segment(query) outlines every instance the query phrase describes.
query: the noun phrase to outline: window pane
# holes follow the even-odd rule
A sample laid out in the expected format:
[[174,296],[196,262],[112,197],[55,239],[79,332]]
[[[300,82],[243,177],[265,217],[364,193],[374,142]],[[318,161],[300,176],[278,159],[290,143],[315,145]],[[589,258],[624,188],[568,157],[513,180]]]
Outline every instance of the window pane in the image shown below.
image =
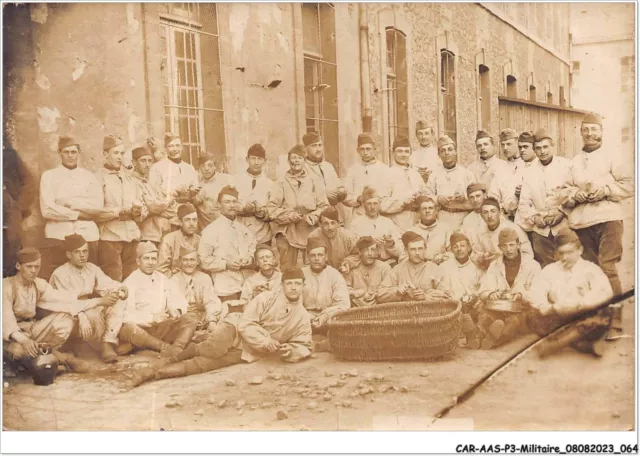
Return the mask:
[[175,56],[179,58],[183,58],[184,56],[184,32],[183,32],[179,30],[174,30],[175,40]]
[[321,49],[319,39],[320,32],[319,27],[319,17],[318,4],[312,3],[304,3],[302,6],[303,46],[304,50],[321,54]]
[[405,83],[401,83],[397,80],[396,101],[396,125],[399,129],[397,134],[407,136],[408,130],[409,121],[408,116],[408,88]]
[[328,62],[335,63],[336,61],[335,24],[335,11],[332,5],[321,3],[319,5],[320,13],[320,50],[324,60]]
[[395,73],[395,29],[389,29],[386,31],[387,57],[387,67],[391,69]]
[[339,127],[337,122],[323,121],[321,127],[321,133],[323,137],[324,143],[325,159],[331,163],[339,171]]
[[337,82],[337,77],[336,66],[329,64],[322,64],[321,67],[322,71],[321,78],[322,88],[319,89],[319,93],[322,101],[322,114],[325,119],[338,120],[338,105]]
[[406,46],[406,38],[400,31],[395,31],[396,40],[395,69],[396,77],[398,80],[406,83],[407,79]]
[[188,59],[192,59],[194,54],[192,50],[193,42],[193,34],[189,33],[186,33],[185,36],[186,46],[186,50],[185,57]]
[[197,6],[199,11],[198,18],[199,22],[201,22],[203,26],[202,31],[208,33],[216,35],[218,34],[217,19],[217,12],[215,3],[198,3]]
[[203,90],[203,107],[214,109],[222,109],[223,104],[222,99],[222,86],[219,57],[218,38],[205,35],[200,35],[200,51],[202,80],[200,83]]

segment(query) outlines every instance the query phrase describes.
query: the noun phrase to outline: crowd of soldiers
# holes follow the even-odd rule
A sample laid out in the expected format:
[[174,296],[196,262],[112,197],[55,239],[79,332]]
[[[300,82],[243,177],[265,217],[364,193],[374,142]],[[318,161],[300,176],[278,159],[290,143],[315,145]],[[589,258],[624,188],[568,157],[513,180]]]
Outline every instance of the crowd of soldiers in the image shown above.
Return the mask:
[[[629,167],[614,150],[602,146],[602,119],[589,113],[580,124],[584,147],[570,160],[556,154],[555,140],[544,128],[534,132],[501,131],[498,145],[489,133],[479,130],[476,137],[477,159],[467,168],[458,163],[457,143],[447,136],[435,139],[434,130],[422,121],[415,126],[419,147],[412,148],[406,136],[393,140],[390,167],[379,160],[374,136],[365,132],[357,137],[358,160],[341,179],[325,157],[322,136],[310,131],[288,153],[288,168],[276,182],[265,174],[266,152],[261,144],[253,144],[246,153],[247,168],[232,176],[218,171],[212,155],[200,156],[198,171],[184,160],[181,138],[167,133],[163,150],[154,139],[132,150],[132,170],[124,166],[125,145],[116,135],[103,138],[104,164],[95,174],[78,165],[82,147],[72,136],[59,138],[60,166],[42,173],[39,204],[46,223],[44,246],[18,251],[17,275],[3,279],[3,349],[13,361],[36,359],[44,345],[52,348],[58,362],[77,372],[89,371],[89,363],[71,353],[77,344],[88,344],[108,364],[138,348],[160,352],[159,360],[135,372],[133,385],[154,379],[184,376],[266,356],[294,362],[331,347],[325,338],[331,317],[344,309],[402,301],[476,300],[497,297],[517,297],[535,311],[537,328],[544,328],[622,292],[616,265],[622,254],[623,212],[620,201],[632,195],[634,186]],[[477,307],[462,318],[468,347],[490,349],[523,329],[519,318],[499,318]],[[621,329],[621,312],[614,312],[613,329]],[[583,351],[594,351],[591,339]]]

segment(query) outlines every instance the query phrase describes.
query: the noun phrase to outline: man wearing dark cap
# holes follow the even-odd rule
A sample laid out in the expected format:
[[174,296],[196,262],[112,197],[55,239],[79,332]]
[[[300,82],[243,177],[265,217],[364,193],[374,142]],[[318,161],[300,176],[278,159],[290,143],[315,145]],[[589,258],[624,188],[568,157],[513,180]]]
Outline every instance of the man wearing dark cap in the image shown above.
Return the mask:
[[180,224],[180,229],[169,233],[163,237],[159,247],[158,264],[156,270],[170,277],[181,269],[181,262],[179,256],[180,248],[189,246],[194,249],[198,248],[201,237],[197,232],[198,226],[198,215],[195,207],[190,202],[179,206],[176,214]]
[[297,265],[299,253],[304,257],[308,237],[318,223],[320,214],[329,205],[323,185],[311,176],[306,167],[306,148],[300,144],[293,147],[288,154],[289,169],[283,178],[279,179],[273,186],[267,206],[268,216],[274,222],[276,243],[280,256],[280,264],[283,269],[288,269]]
[[386,177],[387,189],[386,195],[381,200],[381,213],[391,219],[403,231],[410,229],[417,221],[415,198],[424,193],[426,188],[423,180],[419,173],[410,165],[411,149],[408,139],[404,137],[398,137],[393,141],[392,152],[394,162],[390,167]]
[[499,137],[501,150],[508,167],[511,171],[512,175],[517,174],[523,165],[523,161],[520,155],[518,144],[518,134],[513,128],[508,128],[501,131]]
[[98,266],[110,277],[116,281],[122,281],[136,269],[136,258],[135,253],[141,234],[138,224],[142,222],[148,215],[148,209],[144,203],[140,189],[129,172],[124,169],[123,162],[125,147],[120,138],[112,135],[105,137],[103,142],[104,160],[103,168],[95,174],[104,195],[104,210],[94,218],[100,227],[100,239],[98,255]]
[[435,198],[441,210],[439,216],[440,221],[452,230],[459,229],[465,216],[471,211],[472,207],[467,198],[466,193],[467,186],[474,182],[474,175],[463,166],[458,164],[458,155],[454,141],[446,135],[438,139],[438,155],[442,162],[441,166],[432,173],[426,187],[426,193]]
[[494,139],[486,132],[481,130],[477,132],[476,139],[476,147],[478,154],[478,159],[469,166],[469,170],[474,174],[476,182],[484,184],[490,190],[495,175],[508,175],[509,171],[508,165],[502,160],[495,156],[495,152]]
[[254,233],[258,243],[270,244],[273,233],[266,209],[269,195],[274,184],[264,171],[264,166],[266,162],[266,152],[262,144],[253,144],[248,150],[246,159],[248,165],[247,169],[239,172],[234,176],[235,183],[239,193],[239,203],[243,209],[238,215],[241,222]]
[[192,196],[191,201],[198,210],[198,226],[199,232],[203,231],[206,227],[220,216],[220,207],[218,201],[218,194],[223,187],[230,186],[235,186],[235,181],[234,177],[228,174],[217,171],[214,154],[206,154],[199,159],[200,163],[198,176],[199,180],[198,186],[200,190],[193,189],[190,193]]
[[80,145],[74,138],[67,136],[61,136],[58,145],[58,153],[62,164],[55,168],[45,171],[42,175],[40,183],[40,206],[42,215],[46,222],[45,229],[46,246],[43,250],[43,263],[39,276],[47,281],[55,269],[66,262],[66,256],[63,244],[65,236],[72,234],[82,234],[89,243],[90,255],[90,261],[97,262],[98,256],[98,241],[101,234],[93,218],[103,210],[104,200],[100,185],[93,174],[86,169],[78,166],[80,151]]
[[[58,363],[66,365],[70,369],[77,372],[87,372],[89,368],[88,364],[70,354],[60,352],[56,349],[61,347],[70,336],[74,326],[74,317],[80,313],[89,311],[96,307],[113,305],[115,301],[112,297],[87,300],[77,300],[75,294],[56,290],[43,279],[37,278],[41,264],[41,256],[39,250],[27,248],[18,252],[17,275],[3,279],[3,311],[2,315],[3,349],[10,360],[33,359],[40,355],[44,347],[52,348]],[[36,319],[36,311],[39,315],[44,314],[44,318]]]
[[171,196],[165,196],[162,190],[151,185],[149,181],[149,173],[154,160],[151,150],[145,146],[141,146],[132,150],[133,171],[131,175],[138,186],[142,200],[148,209],[149,214],[139,225],[141,233],[141,241],[150,241],[158,245],[162,239],[162,237],[171,231],[171,220],[176,217],[178,204]]
[[482,203],[487,196],[487,190],[484,184],[474,182],[467,186],[466,192],[468,200],[474,210],[466,215],[462,223],[460,230],[462,232],[470,239],[475,239],[484,228],[485,223],[481,216]]
[[442,289],[451,291],[452,298],[458,300],[465,296],[472,296],[477,294],[479,284],[483,271],[470,259],[471,251],[471,245],[469,240],[465,234],[456,231],[450,235],[448,242],[451,246],[452,255],[439,265],[438,271],[437,282]]
[[370,187],[364,187],[362,194],[359,198],[364,208],[364,214],[354,217],[351,226],[351,230],[359,236],[371,236],[376,243],[378,251],[378,258],[384,262],[395,262],[404,252],[401,240],[401,232],[398,226],[390,219],[384,216],[380,215],[380,197],[375,189]]
[[535,134],[535,149],[538,159],[537,163],[531,168],[524,179],[520,199],[520,215],[532,228],[532,244],[535,258],[543,267],[555,261],[555,238],[560,231],[569,227],[562,209],[562,189],[564,185],[570,178],[570,162],[563,157],[555,156],[555,146],[553,140],[545,129],[539,129]]
[[534,136],[532,132],[522,132],[518,139],[518,147],[524,166],[520,168],[515,178],[516,182],[515,195],[518,200],[518,208],[516,211],[514,218],[514,222],[522,228],[527,234],[531,242],[532,240],[532,231],[533,227],[525,218],[523,214],[520,210],[520,204],[519,200],[521,196],[522,186],[527,174],[533,169],[538,162],[534,147]]
[[363,236],[356,243],[355,248],[359,258],[359,266],[350,268],[348,272],[343,273],[348,289],[352,307],[364,307],[376,304],[377,291],[385,278],[391,271],[391,267],[386,263],[378,259],[378,245],[373,237],[369,236]]
[[489,197],[483,200],[481,211],[481,216],[485,223],[483,228],[471,241],[473,252],[472,259],[481,269],[486,270],[491,262],[501,255],[501,251],[499,247],[499,234],[504,228],[509,228],[516,232],[520,241],[520,246],[522,257],[533,258],[533,253],[531,245],[525,233],[514,223],[502,217],[499,202],[493,198]]
[[258,270],[255,274],[248,276],[245,280],[241,294],[241,300],[245,301],[245,305],[262,292],[275,289],[281,282],[282,273],[278,268],[278,254],[273,248],[267,245],[261,244],[256,247],[255,262]]
[[193,199],[197,192],[199,184],[198,179],[198,174],[192,165],[183,161],[183,146],[180,137],[173,133],[166,133],[164,140],[164,145],[168,156],[153,164],[149,173],[149,181],[152,186],[162,192],[162,196],[167,199],[171,198],[181,200],[178,202],[186,202]]
[[[613,296],[610,280],[599,266],[582,258],[583,248],[579,238],[572,230],[560,231],[556,239],[556,255],[557,261],[544,267],[532,284],[529,298],[536,311],[528,320],[530,327],[539,335],[546,335],[571,320],[572,316],[598,306]],[[603,355],[600,342],[607,329],[607,325],[601,325],[587,331],[583,339],[573,344],[573,348],[599,356]],[[607,309],[601,314],[606,315]]]
[[228,186],[221,189],[218,195],[218,200],[221,215],[203,231],[198,248],[198,252],[201,264],[201,269],[211,275],[216,293],[223,302],[227,302],[230,311],[241,313],[242,309],[239,300],[245,278],[254,272],[253,258],[257,244],[254,234],[237,219],[238,193],[237,188]]
[[414,149],[411,158],[411,164],[418,171],[426,184],[432,172],[441,166],[441,162],[439,158],[437,149],[434,145],[435,141],[435,133],[434,128],[430,126],[423,119],[416,122],[415,132],[419,145],[418,147]]
[[[622,289],[616,265],[621,260],[624,210],[621,201],[633,195],[634,186],[632,161],[626,161],[615,151],[602,148],[602,119],[597,115],[588,113],[582,121],[581,130],[584,147],[572,160],[571,174],[564,188],[566,200],[562,208],[567,215],[570,228],[576,231],[584,248],[585,259],[594,262],[600,266],[609,279],[614,295],[620,294]],[[620,322],[617,318],[613,325],[617,330],[620,326]]]
[[302,268],[305,278],[303,297],[304,306],[310,314],[313,331],[321,334],[327,331],[326,325],[331,317],[339,311],[350,308],[349,293],[344,278],[336,269],[327,264],[328,252],[328,245],[321,240],[315,239],[309,239],[307,246],[307,256],[310,264]]
[[499,201],[502,211],[509,220],[513,221],[518,205],[517,187],[520,183],[519,176],[524,166],[524,162],[520,157],[517,141],[519,137],[514,129],[505,129],[500,134],[500,140],[501,146],[505,160],[504,161],[506,172],[496,173],[488,189],[488,196],[495,198]]
[[224,367],[244,362],[253,362],[265,357],[277,357],[286,362],[298,362],[310,356],[312,344],[309,315],[302,305],[302,293],[305,277],[299,267],[282,272],[282,285],[274,290],[262,293],[250,302],[243,314],[229,314],[210,335],[208,339],[197,344],[191,343],[180,353],[173,357],[153,363],[150,367],[146,367],[135,372],[132,381],[134,387],[151,380],[180,377],[207,372]]
[[313,238],[322,240],[328,247],[328,264],[338,270],[345,258],[351,254],[358,238],[357,234],[340,226],[340,218],[337,208],[330,206],[323,211],[320,215],[319,227],[310,233],[309,239]]
[[[449,242],[451,234],[456,230],[447,224],[439,216],[439,208],[435,198],[428,196],[419,196],[416,200],[420,221],[409,230],[420,235],[426,241],[425,258],[439,265],[449,257],[450,246]],[[404,260],[405,255],[400,255],[400,261]],[[432,175],[432,178],[436,175]]]
[[[104,305],[113,305],[120,299],[126,299],[128,292],[126,287],[110,278],[98,267],[88,261],[88,242],[80,235],[75,234],[65,237],[65,246],[68,262],[56,269],[50,279],[50,284],[54,289],[69,293],[81,300],[94,300]],[[99,306],[77,314],[77,324],[74,319],[74,328],[70,337],[75,342],[84,341],[94,350],[100,353],[102,358],[106,362],[113,362],[117,359],[110,344],[103,342],[106,318],[109,308]]]
[[377,303],[405,301],[422,301],[436,299],[444,299],[450,297],[443,284],[438,283],[438,266],[434,263],[424,259],[426,246],[423,238],[415,232],[407,231],[401,237],[407,253],[407,259],[395,266],[383,281],[378,291]]
[[347,206],[354,208],[353,213],[353,217],[359,216],[364,214],[364,209],[363,204],[360,198],[365,187],[369,187],[375,189],[381,197],[385,195],[387,191],[388,174],[389,168],[383,163],[378,160],[376,155],[377,151],[374,138],[370,133],[363,133],[358,136],[357,143],[357,151],[360,157],[360,161],[352,165],[345,178],[345,186],[347,190],[347,196],[343,203]]

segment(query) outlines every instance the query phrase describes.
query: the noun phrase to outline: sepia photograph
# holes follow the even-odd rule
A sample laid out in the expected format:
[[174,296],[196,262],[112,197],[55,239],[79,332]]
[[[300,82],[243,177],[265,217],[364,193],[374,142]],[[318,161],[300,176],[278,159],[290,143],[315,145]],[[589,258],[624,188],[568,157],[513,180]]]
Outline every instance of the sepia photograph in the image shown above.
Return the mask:
[[[3,58],[3,125],[2,434],[30,440],[22,431],[625,431],[636,446],[560,447],[565,452],[637,452],[635,262],[636,4],[575,2],[432,3],[149,3],[2,3]],[[452,434],[443,451],[467,452]]]

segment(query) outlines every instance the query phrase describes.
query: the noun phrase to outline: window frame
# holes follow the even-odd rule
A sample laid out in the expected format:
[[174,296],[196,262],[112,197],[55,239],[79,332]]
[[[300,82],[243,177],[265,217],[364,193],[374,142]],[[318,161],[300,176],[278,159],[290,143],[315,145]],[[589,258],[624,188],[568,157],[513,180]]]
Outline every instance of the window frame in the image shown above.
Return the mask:
[[[458,68],[459,51],[457,45],[451,36],[449,32],[444,32],[437,36],[436,40],[435,55],[437,66],[437,86],[436,84],[438,107],[438,136],[442,136],[448,132],[445,128],[444,105],[444,97],[442,89],[442,50],[447,51],[453,55],[454,75]],[[452,139],[458,143],[458,134],[461,132],[459,126],[459,119],[457,115],[457,111],[459,98],[459,84],[454,84],[455,106],[454,113],[456,113],[454,122],[455,128],[455,133]]]
[[[404,41],[404,45],[405,53],[404,58],[406,63],[408,57],[407,48],[408,37],[406,33],[395,26],[385,26],[385,42],[387,51],[385,60],[386,86],[386,103],[387,107],[386,124],[386,133],[390,145],[397,136],[405,136],[409,138],[410,133],[408,93],[408,86],[409,72],[408,65],[405,74],[406,78],[404,81],[400,79],[397,71],[398,53],[397,39],[399,35]],[[399,125],[400,102],[399,92],[400,86],[404,87],[406,101],[407,99],[406,114],[406,118],[407,122],[406,126]],[[389,67],[389,32],[393,32],[394,38],[391,56],[393,59],[393,66]],[[406,132],[402,133],[401,128],[406,129]]]

